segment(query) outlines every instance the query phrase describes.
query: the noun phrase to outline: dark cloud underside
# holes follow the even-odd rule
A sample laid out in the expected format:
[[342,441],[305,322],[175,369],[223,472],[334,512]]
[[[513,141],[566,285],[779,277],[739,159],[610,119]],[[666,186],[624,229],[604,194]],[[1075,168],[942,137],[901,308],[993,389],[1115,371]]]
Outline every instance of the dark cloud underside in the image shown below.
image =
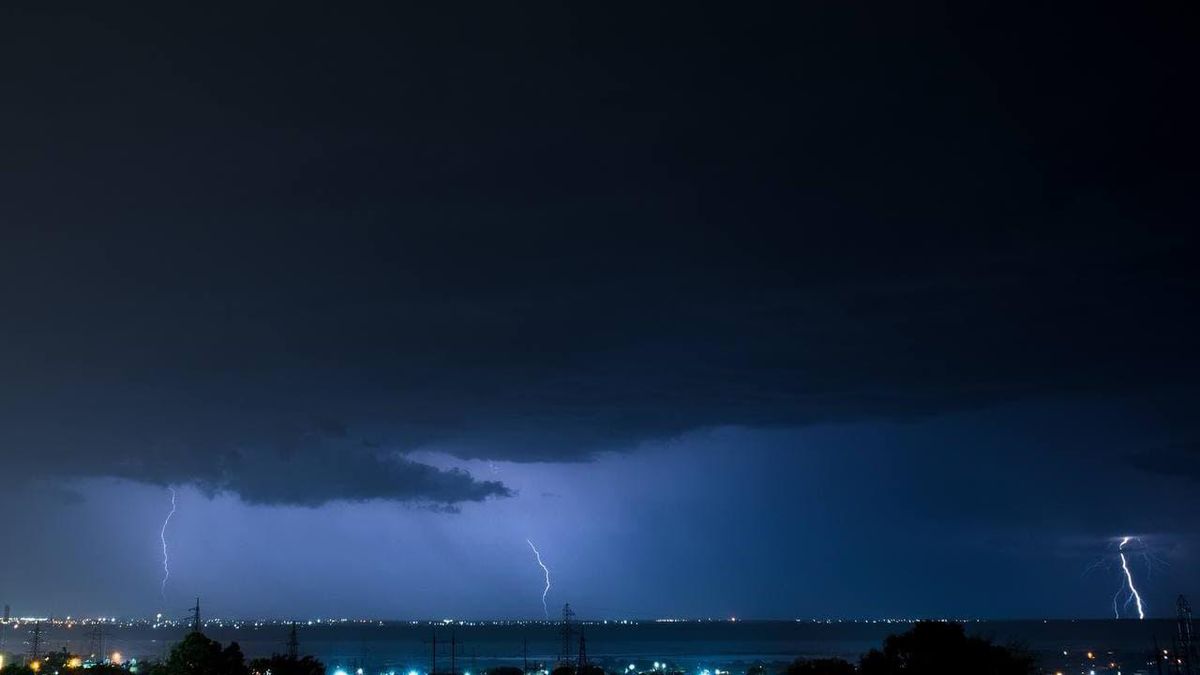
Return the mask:
[[[129,15],[98,7],[64,17],[40,8],[5,8],[0,53],[11,105],[0,114],[4,137],[0,265],[0,449],[6,460],[55,474],[116,475],[152,482],[193,482],[262,503],[316,504],[335,499],[392,499],[448,505],[509,494],[505,486],[413,462],[404,453],[431,446],[468,457],[565,462],[702,427],[791,425],[927,415],[1025,398],[1095,393],[1192,396],[1197,381],[1194,168],[1197,108],[1184,33],[1168,15],[1048,9],[1035,21],[1006,5],[955,10],[788,5],[770,8],[688,7],[687,11],[533,8],[257,12]],[[37,37],[49,25],[60,38],[52,46]]]

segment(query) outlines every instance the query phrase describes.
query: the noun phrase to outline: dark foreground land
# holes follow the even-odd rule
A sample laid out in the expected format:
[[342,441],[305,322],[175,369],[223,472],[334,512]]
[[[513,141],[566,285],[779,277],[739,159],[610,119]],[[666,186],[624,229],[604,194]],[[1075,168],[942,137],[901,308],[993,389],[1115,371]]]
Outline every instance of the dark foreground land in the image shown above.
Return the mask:
[[[586,636],[588,662],[609,673],[726,673],[783,672],[793,661],[838,658],[854,664],[871,650],[882,648],[888,636],[908,632],[914,624],[903,622],[730,621],[684,622],[609,622],[580,623],[571,638],[572,662],[577,662],[578,630]],[[563,646],[559,626],[550,622],[491,623],[346,621],[298,624],[298,654],[314,656],[331,674],[340,669],[352,675],[361,667],[365,675],[376,673],[427,674],[433,667],[440,673],[476,673],[507,667],[553,670]],[[1038,673],[1158,673],[1149,656],[1156,646],[1169,648],[1176,629],[1175,621],[985,621],[965,623],[963,633],[1002,646],[1015,646],[1032,659]],[[82,624],[47,623],[43,625],[42,651],[78,654],[86,661],[97,648],[97,634],[102,634],[103,653],[92,659],[101,662],[116,651],[127,665],[133,658],[144,664],[168,661],[172,648],[186,637],[189,627],[110,623],[101,630]],[[245,661],[287,653],[290,625],[281,622],[214,621],[204,624],[204,635],[223,646],[236,641]],[[28,625],[6,628],[6,667],[26,661]],[[438,640],[435,665],[433,640]]]

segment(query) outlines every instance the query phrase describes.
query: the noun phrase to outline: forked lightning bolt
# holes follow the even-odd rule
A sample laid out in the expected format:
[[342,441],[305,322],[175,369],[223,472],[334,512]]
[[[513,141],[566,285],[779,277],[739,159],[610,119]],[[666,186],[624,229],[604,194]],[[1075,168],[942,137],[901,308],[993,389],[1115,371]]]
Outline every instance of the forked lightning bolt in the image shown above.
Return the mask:
[[1121,565],[1123,571],[1132,597],[1135,601],[1139,619],[1145,619],[1142,601],[1139,593],[1134,584],[1133,578],[1129,568],[1124,550],[1124,548],[1129,542],[1131,538],[1127,536],[1123,538],[1119,545],[1118,549]]
[[527,539],[528,544],[535,554],[538,565],[542,568],[545,576],[545,585],[542,597],[542,601],[545,618],[549,619],[548,607],[546,597],[551,587],[550,574],[549,570],[542,560],[539,552],[531,540]]
[[165,534],[170,520],[176,510],[176,492],[174,488],[167,486],[171,494],[171,509],[164,520],[160,533],[160,537],[162,548],[163,577],[161,582],[160,593],[165,601],[165,587],[170,575],[169,566],[168,548]]

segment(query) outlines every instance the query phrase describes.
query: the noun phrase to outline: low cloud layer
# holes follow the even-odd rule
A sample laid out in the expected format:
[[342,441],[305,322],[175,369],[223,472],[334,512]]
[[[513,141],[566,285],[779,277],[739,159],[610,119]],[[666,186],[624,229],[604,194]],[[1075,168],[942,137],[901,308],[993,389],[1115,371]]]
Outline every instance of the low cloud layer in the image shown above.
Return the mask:
[[119,435],[112,428],[83,426],[78,432],[43,440],[41,444],[6,438],[8,447],[40,447],[39,453],[15,453],[7,459],[7,469],[31,478],[52,479],[108,476],[161,485],[193,485],[210,494],[231,493],[250,504],[314,506],[336,501],[353,502],[377,500],[398,501],[441,510],[457,510],[459,504],[513,496],[513,492],[496,480],[478,480],[462,469],[445,469],[414,461],[397,450],[352,437],[343,432],[333,433],[322,423],[304,425],[291,432],[265,436],[245,428],[188,436],[171,425],[186,426],[182,420],[167,418],[157,430],[142,428],[135,434]]

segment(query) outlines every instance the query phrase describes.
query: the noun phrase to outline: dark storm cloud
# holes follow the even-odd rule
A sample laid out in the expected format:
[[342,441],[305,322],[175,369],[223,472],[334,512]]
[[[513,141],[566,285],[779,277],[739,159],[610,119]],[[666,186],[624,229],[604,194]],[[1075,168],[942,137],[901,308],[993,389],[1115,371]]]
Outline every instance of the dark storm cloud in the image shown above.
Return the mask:
[[1186,479],[1190,481],[1200,481],[1200,443],[1193,442],[1184,444],[1176,444],[1166,447],[1143,450],[1128,457],[1129,464],[1134,467],[1154,476]]
[[445,507],[468,501],[481,501],[487,498],[511,496],[512,492],[496,481],[477,481],[468,473],[459,469],[442,470],[397,456],[380,456],[373,453],[357,453],[325,447],[305,447],[281,465],[277,458],[265,457],[260,453],[238,456],[223,467],[222,480],[214,486],[218,489],[234,492],[250,503],[276,503],[315,506],[334,500],[358,500],[381,499],[422,502]]
[[[190,481],[272,504],[386,498],[451,504],[507,494],[504,486],[411,462],[404,452],[431,447],[464,456],[527,461],[579,460],[702,427],[791,425],[921,416],[1027,398],[1093,393],[1193,396],[1197,379],[1194,175],[1196,101],[1171,17],[1054,10],[1032,22],[1000,8],[955,11],[774,8],[757,13],[692,7],[688,12],[520,13],[479,6],[469,17],[436,13],[240,13],[236,26],[201,15],[46,15],[7,9],[4,62],[22,64],[6,83],[16,105],[5,110],[3,287],[1,422],[4,457],[53,472],[118,475],[153,482]],[[51,49],[38,36],[49,27],[62,39]]]
[[[6,448],[38,448],[36,453],[11,453],[6,468],[32,478],[110,476],[163,485],[193,484],[209,493],[232,492],[248,503],[315,506],[334,501],[394,500],[444,510],[455,510],[458,504],[512,496],[513,492],[497,481],[478,480],[459,469],[439,469],[407,458],[396,450],[348,436],[340,425],[332,427],[325,421],[264,432],[256,415],[249,426],[230,417],[206,420],[220,430],[187,428],[196,417],[167,416],[160,427],[134,416],[104,422],[86,423],[76,433],[64,433],[37,441],[25,440],[13,433],[5,434]],[[122,423],[142,425],[132,433],[121,432]],[[279,420],[264,416],[271,423]]]

